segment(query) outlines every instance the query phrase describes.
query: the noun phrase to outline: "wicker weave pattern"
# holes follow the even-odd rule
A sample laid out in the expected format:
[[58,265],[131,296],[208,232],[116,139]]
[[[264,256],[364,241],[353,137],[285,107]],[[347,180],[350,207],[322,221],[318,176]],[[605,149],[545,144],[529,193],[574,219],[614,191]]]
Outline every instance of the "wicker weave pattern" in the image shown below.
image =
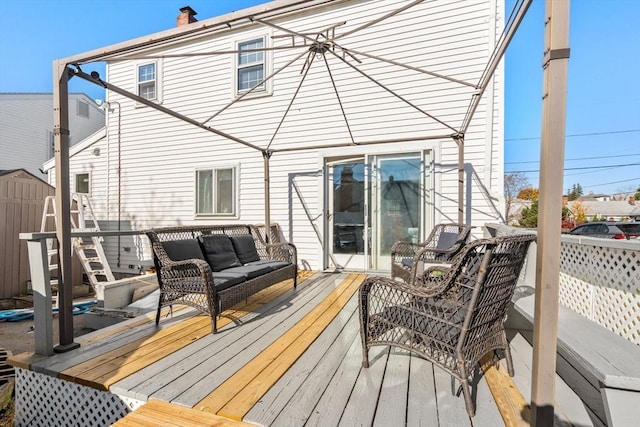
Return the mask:
[[[272,244],[267,244],[256,226],[234,224],[226,225],[192,226],[159,228],[145,231],[151,243],[160,291],[160,296],[156,322],[158,324],[161,307],[177,304],[185,304],[211,316],[213,333],[217,332],[216,318],[223,311],[244,300],[259,291],[284,280],[292,279],[295,287],[297,275],[297,253],[294,244],[277,242]],[[195,259],[180,261],[171,261],[161,242],[196,238],[207,234],[225,234],[229,236],[249,235],[253,237],[260,260],[277,260],[286,262],[290,265],[217,292],[210,267],[206,261]]]
[[473,417],[475,411],[469,385],[475,367],[483,356],[491,351],[500,349],[505,352],[509,373],[514,375],[510,352],[504,329],[506,315],[530,242],[535,239],[535,235],[516,235],[476,241],[465,246],[449,268],[438,267],[427,269],[421,281],[414,284],[400,282],[382,277],[369,277],[361,286],[359,293],[361,332],[363,351],[363,366],[369,366],[368,349],[375,345],[389,345],[404,348],[414,352],[437,364],[461,382],[468,414]]
[[[412,283],[416,276],[417,269],[421,264],[428,263],[450,262],[462,249],[470,237],[470,232],[472,227],[453,223],[437,224],[433,229],[425,242],[421,243],[414,243],[399,241],[392,246],[391,253],[391,278],[400,278],[407,283]],[[449,248],[445,250],[436,249],[441,235],[446,232],[457,234],[459,239]]]

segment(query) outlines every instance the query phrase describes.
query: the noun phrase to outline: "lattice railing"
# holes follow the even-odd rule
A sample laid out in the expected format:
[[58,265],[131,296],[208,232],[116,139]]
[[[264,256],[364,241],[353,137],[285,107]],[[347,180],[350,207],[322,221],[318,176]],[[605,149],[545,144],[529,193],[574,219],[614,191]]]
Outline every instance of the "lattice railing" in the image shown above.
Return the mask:
[[14,426],[21,426],[55,427],[64,426],[109,426],[144,403],[133,399],[126,399],[108,392],[101,391],[43,374],[16,367]]
[[640,242],[584,238],[572,236],[563,236],[561,254],[560,303],[635,343],[640,345]]
[[[587,238],[567,235],[563,235],[561,249],[559,302],[565,306],[636,344],[640,344],[640,241]],[[527,232],[531,231],[499,224],[485,224],[489,235],[500,235]],[[535,269],[526,268],[527,276],[522,282],[530,286],[535,286]],[[529,251],[535,251],[533,246]]]

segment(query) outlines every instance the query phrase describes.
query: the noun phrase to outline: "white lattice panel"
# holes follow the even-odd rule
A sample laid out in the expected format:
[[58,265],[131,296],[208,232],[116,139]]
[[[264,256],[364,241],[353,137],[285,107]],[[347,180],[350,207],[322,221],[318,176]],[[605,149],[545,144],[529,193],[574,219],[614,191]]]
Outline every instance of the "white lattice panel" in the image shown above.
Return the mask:
[[590,318],[593,304],[593,288],[590,284],[565,273],[560,273],[559,303],[584,316]]
[[596,288],[594,302],[593,320],[610,330],[620,335],[637,344],[640,344],[640,297],[619,290],[606,288]]
[[635,343],[640,345],[640,244],[633,242],[604,241],[593,239],[568,239],[564,236],[561,254],[560,303]]
[[23,369],[16,368],[15,399],[15,426],[24,427],[94,426],[109,426],[139,406],[138,401],[125,402],[120,396],[42,374]]

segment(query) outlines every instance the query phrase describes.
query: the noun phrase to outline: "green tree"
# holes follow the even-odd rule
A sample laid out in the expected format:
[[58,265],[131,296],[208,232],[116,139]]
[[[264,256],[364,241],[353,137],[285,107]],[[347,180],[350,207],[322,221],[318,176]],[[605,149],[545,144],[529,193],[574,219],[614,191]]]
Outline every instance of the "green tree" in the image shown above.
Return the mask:
[[576,200],[583,195],[583,190],[580,184],[578,183],[574,184],[568,192],[567,196],[569,201],[572,201]]
[[538,214],[538,200],[534,200],[530,207],[523,208],[520,220],[519,221],[520,226],[528,228],[537,228]]
[[634,196],[635,200],[640,200],[640,185],[639,185],[637,190],[636,191]]
[[[531,206],[522,210],[522,214],[518,224],[522,227],[531,228],[537,228],[538,224],[538,219],[539,205],[538,200],[534,200]],[[566,206],[562,208],[561,216],[562,220],[567,220],[571,217],[571,212]]]

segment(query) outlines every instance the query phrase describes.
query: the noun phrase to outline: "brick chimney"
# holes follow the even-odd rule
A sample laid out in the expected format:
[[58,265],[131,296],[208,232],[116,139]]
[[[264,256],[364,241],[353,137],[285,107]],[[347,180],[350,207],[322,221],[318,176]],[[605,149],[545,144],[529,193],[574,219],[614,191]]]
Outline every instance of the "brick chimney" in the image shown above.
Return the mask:
[[180,15],[177,16],[177,27],[197,22],[195,16],[198,13],[188,6],[184,7],[180,8]]

